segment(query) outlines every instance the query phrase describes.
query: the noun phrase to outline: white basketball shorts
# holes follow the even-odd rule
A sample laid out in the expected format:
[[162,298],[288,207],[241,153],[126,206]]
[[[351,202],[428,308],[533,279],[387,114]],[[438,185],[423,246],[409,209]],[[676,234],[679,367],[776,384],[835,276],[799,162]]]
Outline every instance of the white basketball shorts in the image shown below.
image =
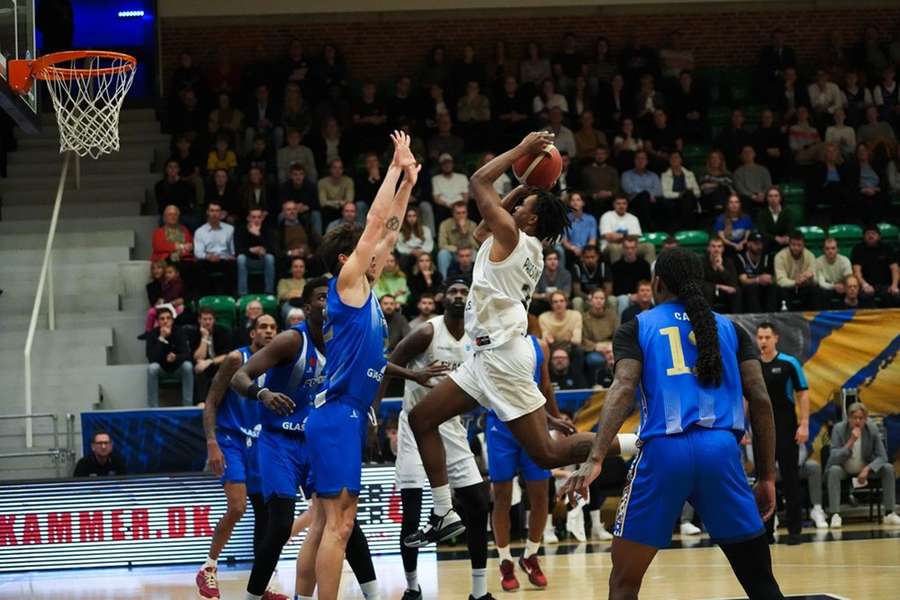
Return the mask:
[[[467,433],[459,417],[454,418],[441,424],[439,428],[445,450],[449,485],[454,489],[465,487],[481,483],[483,479],[479,471],[472,452],[468,444]],[[423,489],[429,485],[414,436],[409,424],[406,412],[401,410],[398,427],[398,448],[395,466],[395,478],[399,489]]]

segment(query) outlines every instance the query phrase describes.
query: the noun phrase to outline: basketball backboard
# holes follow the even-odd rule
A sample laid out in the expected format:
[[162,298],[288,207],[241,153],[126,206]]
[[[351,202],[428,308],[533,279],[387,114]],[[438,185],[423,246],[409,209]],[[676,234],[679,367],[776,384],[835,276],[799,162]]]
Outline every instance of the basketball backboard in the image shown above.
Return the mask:
[[21,95],[12,91],[7,83],[7,74],[6,65],[8,60],[17,59],[34,59],[36,55],[35,10],[35,0],[0,0],[0,106],[24,131],[35,132],[39,129],[38,108],[38,86],[33,86],[27,94]]

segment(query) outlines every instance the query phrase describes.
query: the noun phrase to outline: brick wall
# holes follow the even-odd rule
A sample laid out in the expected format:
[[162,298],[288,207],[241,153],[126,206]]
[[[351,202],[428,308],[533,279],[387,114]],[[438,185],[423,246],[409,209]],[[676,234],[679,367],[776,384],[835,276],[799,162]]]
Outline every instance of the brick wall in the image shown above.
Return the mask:
[[551,52],[555,50],[564,31],[575,31],[585,47],[599,34],[608,35],[615,50],[622,45],[627,32],[635,32],[650,45],[661,46],[668,32],[677,28],[687,33],[700,67],[755,63],[759,48],[768,41],[768,32],[777,25],[789,32],[789,41],[797,50],[801,63],[814,63],[823,50],[828,33],[837,27],[848,45],[857,41],[865,24],[876,23],[885,31],[894,32],[900,24],[900,8],[884,8],[772,10],[738,11],[732,6],[689,8],[687,13],[673,13],[671,7],[661,14],[647,9],[602,13],[573,11],[569,13],[538,11],[534,17],[506,17],[511,11],[466,12],[411,16],[379,14],[309,17],[292,16],[244,19],[224,18],[211,22],[195,18],[187,19],[167,18],[160,21],[165,81],[181,49],[191,50],[199,64],[212,64],[217,47],[228,47],[239,64],[252,55],[256,46],[263,43],[272,57],[283,53],[290,39],[302,38],[309,54],[316,54],[323,42],[336,42],[344,54],[352,77],[382,79],[400,72],[416,73],[429,49],[435,42],[447,45],[454,59],[463,44],[472,42],[483,59],[490,58],[494,40],[505,39],[517,59],[527,41],[536,40]]

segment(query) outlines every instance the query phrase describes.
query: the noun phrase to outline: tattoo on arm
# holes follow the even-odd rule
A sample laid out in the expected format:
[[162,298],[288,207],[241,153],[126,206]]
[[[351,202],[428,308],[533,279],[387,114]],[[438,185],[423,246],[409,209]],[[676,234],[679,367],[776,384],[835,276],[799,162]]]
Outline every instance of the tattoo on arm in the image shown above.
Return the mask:
[[[593,436],[590,438],[577,441],[572,444],[570,451],[570,462],[573,464],[577,464],[585,462],[591,454],[591,451],[594,444]],[[581,435],[589,435],[587,434],[578,434]]]
[[400,221],[398,217],[392,215],[385,224],[386,228],[391,231],[397,231],[400,225]]
[[764,479],[774,478],[775,472],[775,430],[772,406],[762,374],[761,366],[758,360],[753,359],[741,362],[740,367],[743,390],[745,396],[748,400],[751,424],[753,432],[753,440],[754,458],[759,478]]
[[614,381],[607,393],[600,417],[600,424],[591,449],[591,459],[601,463],[605,458],[620,428],[632,411],[636,388],[642,372],[642,363],[634,359],[622,359],[616,363]]

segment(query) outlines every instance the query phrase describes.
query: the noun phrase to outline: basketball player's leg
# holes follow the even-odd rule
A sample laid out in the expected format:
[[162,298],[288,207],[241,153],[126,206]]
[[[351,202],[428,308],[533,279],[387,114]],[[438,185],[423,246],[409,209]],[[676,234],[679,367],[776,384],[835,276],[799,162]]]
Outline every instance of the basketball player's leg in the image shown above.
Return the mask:
[[500,560],[501,586],[504,591],[514,591],[520,587],[515,572],[515,566],[510,547],[510,532],[511,528],[510,515],[515,477],[519,470],[518,457],[521,449],[509,431],[494,413],[489,413],[485,423],[488,464],[488,471],[494,495],[494,501],[492,513],[492,525],[495,543]]
[[376,575],[367,539],[358,521],[354,519],[352,530],[346,543],[345,555],[348,563],[361,589],[366,600],[373,600],[379,598]]
[[247,505],[247,490],[244,482],[226,482],[223,486],[226,498],[226,511],[216,524],[210,546],[209,555],[210,559],[217,561],[222,550],[229,540],[235,526],[241,519],[246,511]]
[[348,541],[354,528],[358,497],[352,494],[345,488],[336,496],[318,498],[325,517],[325,523],[316,557],[316,579],[318,587],[318,599],[323,600],[336,600],[338,596],[343,562]]
[[[559,438],[551,437],[547,425],[547,413],[542,405],[535,410],[505,422],[512,433],[538,467],[542,469],[550,469],[584,462],[588,456],[595,436],[591,433],[581,433]],[[617,438],[611,445],[609,455],[617,455],[621,452]],[[534,391],[539,394],[535,385]]]
[[637,600],[643,577],[658,550],[656,547],[643,544],[625,539],[617,536],[613,541],[611,547],[612,568],[609,581],[609,600]]
[[[482,481],[479,476],[479,482],[467,481],[468,485],[453,488],[459,502],[462,519],[466,527],[466,540],[471,568],[472,584],[471,597],[477,599],[481,598],[487,594],[486,568],[488,555],[488,520],[490,513],[490,503],[489,490],[486,482]],[[478,471],[472,458],[472,469],[477,475]],[[454,478],[451,473],[451,483],[455,483]]]
[[771,560],[770,547],[764,534],[748,540],[730,544],[719,544],[728,559],[737,578],[750,600],[780,600],[784,598],[774,577]]
[[402,541],[417,532],[421,521],[423,489],[428,483],[427,476],[421,462],[415,438],[409,424],[407,411],[401,411],[398,421],[397,448],[397,455],[395,463],[395,482],[400,491],[402,514],[400,544],[400,550],[407,586],[403,596],[404,600],[421,598],[421,588],[418,581],[418,548],[406,546]]
[[419,488],[400,489],[402,510],[401,535],[400,551],[405,575],[407,582],[407,590],[414,592],[420,591],[417,574],[418,554],[418,547],[407,547],[402,541],[417,531],[421,521],[421,514],[423,490]]
[[310,501],[309,509],[306,513],[310,515],[310,523],[307,533],[297,557],[295,587],[295,594],[302,600],[311,599],[315,591],[316,583],[316,557],[325,526],[325,516],[321,509],[319,500],[314,496]]

